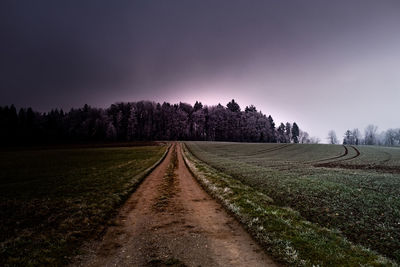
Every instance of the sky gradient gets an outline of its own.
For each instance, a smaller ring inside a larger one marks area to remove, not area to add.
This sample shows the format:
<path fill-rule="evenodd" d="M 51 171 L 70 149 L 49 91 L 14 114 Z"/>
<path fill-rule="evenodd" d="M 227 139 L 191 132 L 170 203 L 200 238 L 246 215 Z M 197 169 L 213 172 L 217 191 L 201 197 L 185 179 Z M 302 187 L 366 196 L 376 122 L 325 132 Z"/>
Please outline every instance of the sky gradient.
<path fill-rule="evenodd" d="M 115 102 L 146 100 L 193 103 L 197 100 L 209 105 L 228 102 L 233 98 L 243 107 L 252 104 L 265 113 L 272 115 L 276 122 L 296 121 L 301 128 L 325 141 L 328 131 L 334 128 L 340 140 L 346 129 L 358 127 L 362 130 L 369 123 L 377 124 L 380 130 L 399 127 L 398 106 L 400 95 L 400 0 L 281 1 L 238 1 L 234 0 L 170 1 L 23 1 L 4 0 L 0 4 L 0 105 L 30 106 L 43 112 L 58 107 L 64 108 L 79 107 L 86 103 L 99 107 L 106 107 Z"/>

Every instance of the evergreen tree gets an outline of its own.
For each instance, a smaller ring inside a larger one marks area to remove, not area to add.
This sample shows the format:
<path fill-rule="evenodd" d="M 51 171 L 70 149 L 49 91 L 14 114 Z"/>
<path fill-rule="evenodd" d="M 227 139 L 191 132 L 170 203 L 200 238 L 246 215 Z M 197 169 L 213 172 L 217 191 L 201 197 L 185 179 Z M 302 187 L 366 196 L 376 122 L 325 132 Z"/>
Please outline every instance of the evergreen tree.
<path fill-rule="evenodd" d="M 246 113 L 251 112 L 257 112 L 256 107 L 252 105 L 248 106 L 246 106 L 245 111 Z"/>
<path fill-rule="evenodd" d="M 229 109 L 232 112 L 240 112 L 240 106 L 236 103 L 234 99 L 232 99 L 232 101 L 227 104 L 228 111 Z"/>
<path fill-rule="evenodd" d="M 286 142 L 289 143 L 290 143 L 292 139 L 291 130 L 291 125 L 288 121 L 286 124 L 285 130 L 285 134 Z"/>
<path fill-rule="evenodd" d="M 193 108 L 195 112 L 202 109 L 203 107 L 202 103 L 197 101 L 196 101 Z"/>
<path fill-rule="evenodd" d="M 298 125 L 294 122 L 292 128 L 292 138 L 294 143 L 299 143 L 299 138 L 298 140 L 299 134 L 299 129 Z"/>
<path fill-rule="evenodd" d="M 276 136 L 275 123 L 272 117 L 271 116 L 270 114 L 268 117 L 269 124 L 270 126 L 269 130 L 268 137 L 267 141 L 269 142 L 276 143 L 277 141 Z"/>

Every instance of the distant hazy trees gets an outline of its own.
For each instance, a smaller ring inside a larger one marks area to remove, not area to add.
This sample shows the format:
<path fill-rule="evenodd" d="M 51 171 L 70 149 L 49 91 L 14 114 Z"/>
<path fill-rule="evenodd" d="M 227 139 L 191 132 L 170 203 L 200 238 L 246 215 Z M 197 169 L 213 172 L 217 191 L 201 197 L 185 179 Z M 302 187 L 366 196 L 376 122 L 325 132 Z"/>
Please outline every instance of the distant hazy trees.
<path fill-rule="evenodd" d="M 361 133 L 357 128 L 353 130 L 347 130 L 344 134 L 343 144 L 356 145 L 379 145 L 392 146 L 396 146 L 400 145 L 400 129 L 389 129 L 386 131 L 378 133 L 378 127 L 374 125 L 370 124 L 365 128 L 363 137 Z"/>
<path fill-rule="evenodd" d="M 310 144 L 319 144 L 321 142 L 320 138 L 316 137 L 311 137 L 309 141 Z"/>
<path fill-rule="evenodd" d="M 373 125 L 369 125 L 365 128 L 364 143 L 364 144 L 369 145 L 373 145 L 377 144 L 377 126 Z"/>
<path fill-rule="evenodd" d="M 396 128 L 398 129 L 388 129 L 388 130 L 383 132 L 378 135 L 378 145 L 393 146 L 400 146 L 400 128 Z"/>
<path fill-rule="evenodd" d="M 301 131 L 296 123 L 282 123 L 276 130 L 273 118 L 264 114 L 252 105 L 248 106 L 242 111 L 238 103 L 232 100 L 225 107 L 219 104 L 215 106 L 203 106 L 198 100 L 193 106 L 186 103 L 172 104 L 165 102 L 163 104 L 147 101 L 124 103 L 116 103 L 105 109 L 91 107 L 87 105 L 78 109 L 72 109 L 68 112 L 56 109 L 46 113 L 35 112 L 30 108 L 26 109 L 22 108 L 17 112 L 15 106 L 0 107 L 0 123 L 2 127 L 0 134 L 2 144 L 46 143 L 65 142 L 108 141 L 154 140 L 198 140 L 221 141 L 263 142 L 298 143 L 308 143 L 312 141 L 306 132 Z"/>
<path fill-rule="evenodd" d="M 304 143 L 308 143 L 310 139 L 309 135 L 306 131 L 302 131 L 300 128 L 299 133 L 299 143 L 304 144 Z"/>
<path fill-rule="evenodd" d="M 356 145 L 362 144 L 363 141 L 361 137 L 360 131 L 356 128 L 351 131 L 349 130 L 346 131 L 344 135 L 343 144 Z"/>
<path fill-rule="evenodd" d="M 328 143 L 331 144 L 338 144 L 338 141 L 336 133 L 334 130 L 330 130 L 328 133 Z"/>
<path fill-rule="evenodd" d="M 361 144 L 361 142 L 362 138 L 361 133 L 358 128 L 354 128 L 356 129 L 353 129 L 352 133 L 353 139 L 354 144 L 357 145 Z"/>
<path fill-rule="evenodd" d="M 384 144 L 387 146 L 394 146 L 399 144 L 400 142 L 400 129 L 389 129 L 385 132 L 384 137 Z"/>

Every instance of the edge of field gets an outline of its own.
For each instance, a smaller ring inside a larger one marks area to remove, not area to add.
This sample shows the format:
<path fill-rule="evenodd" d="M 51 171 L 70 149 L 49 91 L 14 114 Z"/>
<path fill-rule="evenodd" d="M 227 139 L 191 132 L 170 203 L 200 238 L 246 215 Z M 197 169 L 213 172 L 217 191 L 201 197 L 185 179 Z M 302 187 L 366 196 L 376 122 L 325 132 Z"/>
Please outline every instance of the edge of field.
<path fill-rule="evenodd" d="M 241 223 L 259 244 L 272 256 L 279 262 L 292 266 L 389 266 L 397 266 L 397 264 L 383 256 L 360 245 L 356 245 L 349 241 L 338 231 L 325 228 L 307 221 L 296 211 L 287 207 L 276 206 L 271 198 L 255 189 L 224 173 L 219 171 L 195 157 L 186 144 L 182 144 L 185 164 L 204 189 Z"/>
<path fill-rule="evenodd" d="M 115 213 L 110 215 L 108 219 L 108 220 L 112 220 L 115 216 L 116 215 L 118 210 L 125 202 L 129 197 L 131 195 L 135 192 L 140 185 L 151 172 L 159 166 L 166 157 L 172 145 L 169 143 L 165 151 L 158 161 L 156 162 L 151 166 L 147 168 L 147 169 L 136 175 L 131 179 L 131 184 L 128 186 L 126 191 L 122 193 L 121 200 L 115 210 Z M 102 227 L 100 225 L 99 231 L 101 236 L 104 235 L 108 227 L 108 223 Z M 91 242 L 89 239 L 87 242 Z"/>
<path fill-rule="evenodd" d="M 0 244 L 0 256 L 5 258 L 0 258 L 0 265 L 5 266 L 22 266 L 20 265 L 37 266 L 42 265 L 57 266 L 67 264 L 76 259 L 76 257 L 82 253 L 81 249 L 87 244 L 104 235 L 108 226 L 112 225 L 115 217 L 120 207 L 124 204 L 131 194 L 135 192 L 139 186 L 152 171 L 159 166 L 166 157 L 171 147 L 171 143 L 165 144 L 165 150 L 162 155 L 158 158 L 156 162 L 141 172 L 131 177 L 125 184 L 118 194 L 118 198 L 113 204 L 113 211 L 105 214 L 100 220 L 95 223 L 90 231 L 85 233 L 77 231 L 61 233 L 64 236 L 71 236 L 70 241 L 65 241 L 65 239 L 55 244 L 54 252 L 48 249 L 47 254 L 43 256 L 39 255 L 40 251 L 35 252 L 40 258 L 36 259 L 26 258 L 22 259 L 17 257 L 13 259 L 14 255 L 10 258 L 3 256 L 7 253 L 3 244 Z M 32 242 L 29 240 L 23 240 L 20 238 L 23 242 Z M 46 255 L 52 252 L 51 256 Z M 23 249 L 23 246 L 19 246 Z M 49 243 L 53 241 L 48 241 Z"/>
<path fill-rule="evenodd" d="M 127 200 L 130 195 L 134 193 L 139 186 L 150 173 L 161 164 L 161 163 L 166 157 L 171 147 L 171 143 L 170 145 L 169 143 L 164 153 L 158 161 L 148 168 L 142 172 L 134 176 L 131 180 L 133 182 L 124 193 L 124 197 L 126 197 L 121 199 L 120 207 Z"/>

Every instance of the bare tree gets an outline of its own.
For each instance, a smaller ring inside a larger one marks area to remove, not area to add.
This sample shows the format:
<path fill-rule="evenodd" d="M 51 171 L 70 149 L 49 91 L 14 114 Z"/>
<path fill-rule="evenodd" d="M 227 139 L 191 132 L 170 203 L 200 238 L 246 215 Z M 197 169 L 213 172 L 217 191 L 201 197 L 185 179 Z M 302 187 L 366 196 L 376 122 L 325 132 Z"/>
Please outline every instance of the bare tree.
<path fill-rule="evenodd" d="M 334 130 L 330 130 L 328 133 L 328 137 L 327 137 L 329 144 L 338 144 L 338 141 L 336 133 Z"/>
<path fill-rule="evenodd" d="M 370 124 L 365 129 L 365 144 L 368 145 L 376 145 L 377 143 L 377 131 L 378 127 L 374 125 Z"/>
<path fill-rule="evenodd" d="M 354 144 L 357 145 L 361 144 L 361 133 L 358 128 L 354 128 L 356 129 L 353 129 L 352 133 Z"/>
<path fill-rule="evenodd" d="M 385 144 L 387 146 L 394 146 L 396 144 L 397 134 L 396 130 L 392 129 L 388 129 L 385 133 L 384 145 Z"/>
<path fill-rule="evenodd" d="M 397 144 L 400 145 L 400 129 L 398 129 L 397 128 L 396 133 Z"/>
<path fill-rule="evenodd" d="M 316 137 L 312 137 L 309 139 L 309 143 L 312 144 L 319 144 L 321 140 L 319 139 L 321 138 Z"/>
<path fill-rule="evenodd" d="M 280 143 L 284 143 L 286 142 L 285 133 L 285 125 L 282 123 L 281 123 L 277 130 L 278 138 L 278 142 Z"/>
<path fill-rule="evenodd" d="M 302 131 L 300 128 L 299 133 L 299 143 L 303 144 L 310 143 L 309 135 L 306 131 Z"/>

